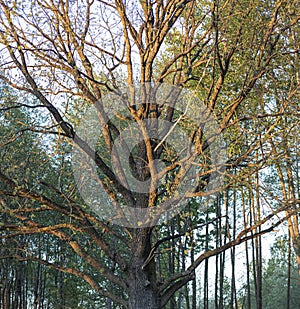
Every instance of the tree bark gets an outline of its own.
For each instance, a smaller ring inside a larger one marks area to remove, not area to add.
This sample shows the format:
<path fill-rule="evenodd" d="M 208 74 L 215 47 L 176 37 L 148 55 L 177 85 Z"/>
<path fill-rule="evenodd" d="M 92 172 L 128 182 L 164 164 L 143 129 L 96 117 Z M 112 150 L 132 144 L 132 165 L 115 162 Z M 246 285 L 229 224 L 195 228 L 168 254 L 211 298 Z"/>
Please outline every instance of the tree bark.
<path fill-rule="evenodd" d="M 133 266 L 130 270 L 129 279 L 130 277 L 129 284 L 129 309 L 159 309 L 160 307 L 159 300 L 159 296 L 155 286 L 151 281 L 149 277 L 149 271 L 141 269 L 144 260 L 136 261 L 132 263 Z"/>

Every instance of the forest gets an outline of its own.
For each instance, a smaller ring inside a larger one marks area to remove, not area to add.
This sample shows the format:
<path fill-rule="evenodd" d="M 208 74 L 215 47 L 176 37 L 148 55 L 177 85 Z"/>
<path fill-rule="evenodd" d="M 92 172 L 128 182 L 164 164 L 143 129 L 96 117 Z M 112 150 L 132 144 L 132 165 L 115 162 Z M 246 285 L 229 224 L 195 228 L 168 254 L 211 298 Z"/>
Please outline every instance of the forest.
<path fill-rule="evenodd" d="M 294 0 L 0 0 L 0 309 L 289 309 L 300 308 L 300 146 L 299 128 L 300 120 L 300 3 Z"/>

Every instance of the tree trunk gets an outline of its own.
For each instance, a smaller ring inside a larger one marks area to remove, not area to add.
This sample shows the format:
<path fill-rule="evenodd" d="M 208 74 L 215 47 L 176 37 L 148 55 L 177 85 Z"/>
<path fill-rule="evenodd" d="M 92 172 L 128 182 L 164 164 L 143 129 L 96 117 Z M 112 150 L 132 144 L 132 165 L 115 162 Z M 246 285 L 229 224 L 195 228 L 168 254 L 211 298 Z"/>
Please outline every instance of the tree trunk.
<path fill-rule="evenodd" d="M 286 309 L 290 309 L 290 304 L 291 280 L 291 236 L 289 230 L 288 232 L 288 272 L 287 289 L 287 298 Z"/>
<path fill-rule="evenodd" d="M 128 301 L 130 309 L 160 309 L 159 300 L 159 294 L 157 288 L 156 266 L 156 262 L 153 257 L 146 266 L 144 264 L 150 253 L 151 247 L 151 236 L 152 228 L 143 228 L 134 230 L 131 248 L 131 262 L 127 274 L 128 295 L 129 297 Z M 143 205 L 140 200 L 139 205 Z"/>
<path fill-rule="evenodd" d="M 129 309 L 160 309 L 158 293 L 155 288 L 151 283 L 148 275 L 146 271 L 141 270 L 141 268 L 132 268 L 131 270 L 129 288 Z"/>

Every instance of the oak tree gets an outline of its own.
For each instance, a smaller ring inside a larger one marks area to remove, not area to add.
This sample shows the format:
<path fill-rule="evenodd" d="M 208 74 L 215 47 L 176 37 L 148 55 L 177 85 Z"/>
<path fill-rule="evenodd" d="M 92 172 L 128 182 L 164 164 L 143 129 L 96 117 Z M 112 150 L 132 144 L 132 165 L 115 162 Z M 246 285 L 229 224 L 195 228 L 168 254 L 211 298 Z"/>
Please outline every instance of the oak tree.
<path fill-rule="evenodd" d="M 39 176 L 35 182 L 25 180 L 20 185 L 14 176 L 1 166 L 0 179 L 4 187 L 0 192 L 2 196 L 11 196 L 34 201 L 28 208 L 25 203 L 7 214 L 12 218 L 0 227 L 1 237 L 8 238 L 32 234 L 52 235 L 68 246 L 93 271 L 54 261 L 43 256 L 37 257 L 29 252 L 24 257 L 16 254 L 15 258 L 33 260 L 56 269 L 82 278 L 99 294 L 126 308 L 163 308 L 176 292 L 195 278 L 195 270 L 205 260 L 239 244 L 273 230 L 277 225 L 296 214 L 300 199 L 295 196 L 282 200 L 280 196 L 268 195 L 279 203 L 231 236 L 229 223 L 228 237 L 211 249 L 207 243 L 202 253 L 192 257 L 192 262 L 164 269 L 163 276 L 160 271 L 167 243 L 179 254 L 181 263 L 187 250 L 177 250 L 177 242 L 200 230 L 207 232 L 213 220 L 199 224 L 189 212 L 181 221 L 176 208 L 184 202 L 194 204 L 193 215 L 199 219 L 213 202 L 208 198 L 231 186 L 249 186 L 269 193 L 253 176 L 272 162 L 272 157 L 280 155 L 270 147 L 270 141 L 279 138 L 277 125 L 283 117 L 298 114 L 296 100 L 299 87 L 297 56 L 298 52 L 297 39 L 298 5 L 296 1 L 257 1 L 253 0 L 233 1 L 161 0 L 154 1 L 54 0 L 9 1 L 0 0 L 1 79 L 15 89 L 33 96 L 38 100 L 31 104 L 23 103 L 22 98 L 0 107 L 2 111 L 23 107 L 30 111 L 39 110 L 41 117 L 46 117 L 43 125 L 26 127 L 45 136 L 44 144 L 56 135 L 57 146 L 55 159 L 59 160 L 67 152 L 66 161 L 73 166 L 76 183 L 65 185 L 59 181 L 47 183 Z M 274 104 L 274 96 L 269 95 L 268 87 L 282 87 L 283 82 L 285 86 Z M 70 156 L 67 143 L 71 143 L 79 154 L 79 161 Z M 165 236 L 169 216 L 179 223 Z M 55 221 L 40 220 L 42 214 L 43 218 L 52 215 Z M 226 159 L 222 156 L 225 144 L 227 144 Z M 292 117 L 294 126 L 298 118 Z M 292 62 L 280 61 L 287 58 Z"/>

